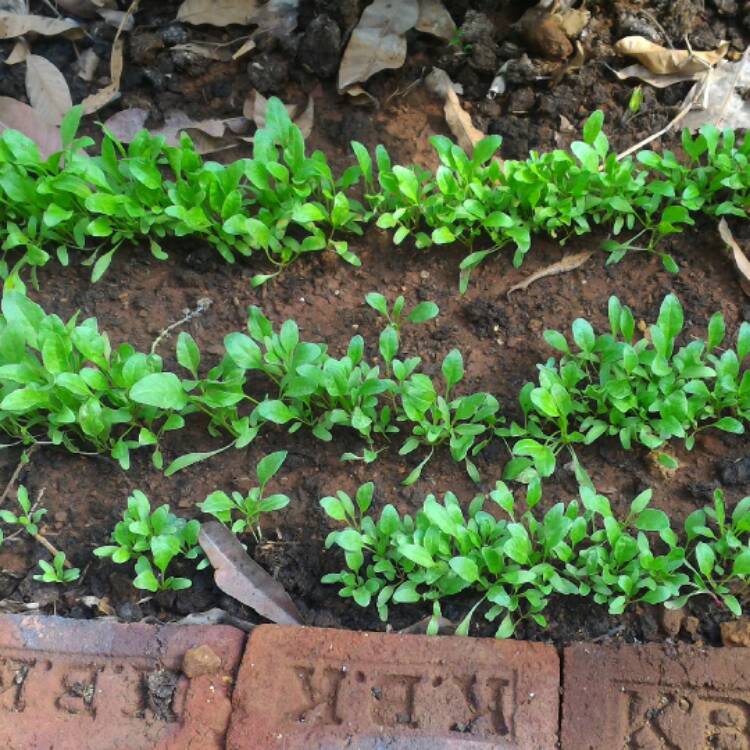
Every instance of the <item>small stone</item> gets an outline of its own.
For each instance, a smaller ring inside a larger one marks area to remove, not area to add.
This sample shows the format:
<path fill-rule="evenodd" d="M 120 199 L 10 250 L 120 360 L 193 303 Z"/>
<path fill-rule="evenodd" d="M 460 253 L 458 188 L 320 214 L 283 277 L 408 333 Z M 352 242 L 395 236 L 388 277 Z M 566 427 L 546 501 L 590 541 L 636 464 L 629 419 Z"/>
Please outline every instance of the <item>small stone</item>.
<path fill-rule="evenodd" d="M 750 618 L 742 618 L 721 623 L 720 628 L 722 641 L 725 646 L 739 646 L 750 647 Z"/>
<path fill-rule="evenodd" d="M 148 65 L 154 62 L 159 51 L 165 46 L 161 36 L 156 34 L 147 32 L 135 35 L 130 42 L 130 53 L 133 61 L 139 65 Z"/>
<path fill-rule="evenodd" d="M 684 609 L 676 609 L 672 610 L 662 606 L 659 613 L 659 622 L 663 632 L 670 638 L 676 638 L 680 633 L 685 616 Z"/>
<path fill-rule="evenodd" d="M 171 46 L 188 42 L 190 38 L 190 33 L 185 27 L 179 24 L 171 24 L 161 30 L 161 38 L 165 44 Z"/>
<path fill-rule="evenodd" d="M 534 90 L 530 87 L 526 86 L 513 91 L 510 98 L 509 107 L 509 111 L 514 114 L 530 112 L 533 109 L 536 101 L 536 96 Z"/>
<path fill-rule="evenodd" d="M 220 671 L 222 665 L 221 659 L 209 646 L 204 644 L 195 648 L 188 650 L 183 657 L 182 672 L 190 679 L 203 675 L 214 674 Z"/>
<path fill-rule="evenodd" d="M 718 469 L 719 477 L 723 485 L 727 485 L 731 486 L 744 484 L 750 481 L 750 457 L 746 456 L 736 460 L 725 460 L 720 463 Z"/>

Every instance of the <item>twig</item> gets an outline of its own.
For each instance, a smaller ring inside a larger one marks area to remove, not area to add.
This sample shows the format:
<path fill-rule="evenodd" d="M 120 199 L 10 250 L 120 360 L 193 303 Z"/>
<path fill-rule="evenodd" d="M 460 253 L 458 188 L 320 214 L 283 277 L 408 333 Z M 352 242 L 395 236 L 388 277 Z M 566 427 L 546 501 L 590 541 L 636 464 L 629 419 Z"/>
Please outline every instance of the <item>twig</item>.
<path fill-rule="evenodd" d="M 171 331 L 198 316 L 208 309 L 212 304 L 211 298 L 200 298 L 195 310 L 187 310 L 181 319 L 171 324 L 161 331 L 152 344 L 150 353 L 154 354 L 158 346 L 163 339 L 169 335 Z"/>
<path fill-rule="evenodd" d="M 16 482 L 24 466 L 28 464 L 30 457 L 36 449 L 38 445 L 34 444 L 28 450 L 24 450 L 20 460 L 9 480 L 0 498 L 0 506 L 4 502 L 13 486 Z"/>
<path fill-rule="evenodd" d="M 660 32 L 664 38 L 668 46 L 672 49 L 674 49 L 674 47 L 669 36 L 663 27 L 656 18 L 649 12 L 645 10 L 641 9 L 639 13 L 653 23 Z"/>
<path fill-rule="evenodd" d="M 40 533 L 36 533 L 32 537 L 47 550 L 51 554 L 53 558 L 60 553 L 60 551 Z M 64 567 L 71 570 L 74 566 L 65 558 L 63 562 Z"/>
<path fill-rule="evenodd" d="M 688 113 L 701 94 L 702 94 L 707 84 L 710 71 L 707 71 L 707 73 L 693 88 L 675 117 L 662 129 L 654 133 L 617 155 L 616 159 L 619 161 L 665 134 L 675 127 Z"/>

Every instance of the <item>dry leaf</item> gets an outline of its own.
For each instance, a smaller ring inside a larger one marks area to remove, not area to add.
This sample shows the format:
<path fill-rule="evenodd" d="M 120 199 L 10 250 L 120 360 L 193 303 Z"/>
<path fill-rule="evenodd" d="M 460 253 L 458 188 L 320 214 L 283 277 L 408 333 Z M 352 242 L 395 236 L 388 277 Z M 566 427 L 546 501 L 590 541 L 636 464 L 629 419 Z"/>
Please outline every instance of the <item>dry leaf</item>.
<path fill-rule="evenodd" d="M 730 251 L 736 268 L 740 275 L 739 283 L 744 293 L 750 297 L 750 262 L 734 238 L 725 218 L 721 218 L 718 227 L 719 233 L 722 239 Z"/>
<path fill-rule="evenodd" d="M 56 0 L 56 3 L 59 7 L 72 14 L 84 18 L 97 18 L 99 10 L 108 8 L 115 9 L 117 8 L 116 0 Z"/>
<path fill-rule="evenodd" d="M 750 128 L 750 102 L 747 97 L 747 92 L 750 85 L 750 48 L 748 48 L 741 59 L 736 62 L 723 61 L 702 78 L 689 93 L 685 101 L 689 102 L 692 97 L 700 99 L 699 104 L 694 105 L 685 117 L 683 125 L 695 131 L 708 122 L 719 128 L 746 129 Z"/>
<path fill-rule="evenodd" d="M 53 125 L 59 125 L 64 116 L 73 106 L 71 95 L 66 81 L 62 73 L 55 65 L 45 58 L 31 53 L 26 60 L 26 77 L 25 82 L 27 94 L 31 105 L 43 120 Z"/>
<path fill-rule="evenodd" d="M 214 44 L 189 42 L 176 45 L 171 48 L 174 51 L 182 51 L 209 59 L 220 61 L 227 61 L 233 58 L 229 49 L 222 45 Z"/>
<path fill-rule="evenodd" d="M 120 81 L 123 70 L 123 53 L 124 43 L 122 39 L 116 38 L 113 44 L 110 62 L 110 83 L 95 93 L 88 96 L 81 102 L 85 114 L 91 114 L 97 111 L 119 97 L 120 93 Z"/>
<path fill-rule="evenodd" d="M 615 51 L 619 54 L 635 58 L 649 70 L 653 73 L 664 75 L 679 73 L 698 73 L 703 72 L 723 59 L 726 55 L 730 44 L 724 40 L 715 51 L 694 51 L 669 49 L 655 43 L 641 36 L 629 36 L 618 41 L 615 45 Z"/>
<path fill-rule="evenodd" d="M 26 0 L 0 0 L 0 11 L 17 14 L 27 14 L 28 9 Z"/>
<path fill-rule="evenodd" d="M 232 59 L 237 59 L 250 52 L 256 48 L 256 44 L 255 40 L 251 38 L 245 41 L 237 51 L 232 55 Z"/>
<path fill-rule="evenodd" d="M 507 298 L 513 292 L 527 289 L 530 285 L 538 280 L 543 278 L 568 272 L 576 269 L 583 265 L 592 255 L 594 251 L 585 251 L 571 255 L 567 255 L 561 260 L 537 271 L 522 281 L 510 288 L 506 293 Z"/>
<path fill-rule="evenodd" d="M 591 17 L 591 12 L 584 8 L 579 9 L 568 9 L 557 13 L 560 19 L 560 24 L 562 29 L 568 37 L 572 40 L 577 38 L 588 24 Z"/>
<path fill-rule="evenodd" d="M 476 144 L 485 137 L 485 134 L 473 125 L 470 114 L 463 110 L 450 78 L 446 72 L 439 68 L 434 68 L 425 79 L 425 83 L 429 90 L 444 101 L 444 112 L 446 121 L 462 149 L 468 153 L 472 152 Z"/>
<path fill-rule="evenodd" d="M 258 27 L 254 33 L 256 37 L 261 34 L 269 34 L 273 36 L 281 36 L 289 34 L 296 28 L 298 21 L 298 0 L 267 0 L 259 9 L 250 22 Z"/>
<path fill-rule="evenodd" d="M 82 80 L 89 82 L 93 81 L 97 71 L 100 59 L 93 48 L 88 48 L 81 53 L 76 64 L 77 74 Z"/>
<path fill-rule="evenodd" d="M 448 41 L 452 40 L 456 31 L 456 25 L 451 16 L 443 4 L 442 0 L 419 0 L 419 13 L 416 25 L 416 29 L 421 32 L 430 34 L 437 37 Z"/>
<path fill-rule="evenodd" d="M 222 140 L 229 125 L 233 133 L 241 127 L 240 118 L 232 118 L 228 120 L 212 119 L 196 121 L 180 110 L 172 110 L 165 115 L 165 123 L 161 128 L 149 130 L 154 135 L 163 136 L 167 145 L 178 146 L 182 132 L 188 132 L 198 153 L 205 154 L 236 147 L 239 143 L 234 139 Z M 130 143 L 145 126 L 149 113 L 147 109 L 131 108 L 112 115 L 104 124 L 122 143 Z"/>
<path fill-rule="evenodd" d="M 302 624 L 302 619 L 294 603 L 280 583 L 272 577 L 248 555 L 235 535 L 218 521 L 210 521 L 202 525 L 199 538 L 199 542 L 215 571 L 214 578 L 216 585 L 225 593 L 249 607 L 265 618 L 279 624 L 296 625 Z"/>
<path fill-rule="evenodd" d="M 372 4 L 366 7 L 358 24 L 353 31 L 339 67 L 338 87 L 342 91 L 352 84 L 365 81 L 380 70 L 400 67 L 406 59 L 407 45 L 404 34 L 415 25 L 418 19 L 418 11 L 417 0 L 375 0 Z"/>
<path fill-rule="evenodd" d="M 247 25 L 258 11 L 261 4 L 256 0 L 184 0 L 177 13 L 177 20 L 195 25 L 204 24 L 216 26 L 226 26 L 232 24 Z"/>
<path fill-rule="evenodd" d="M 30 49 L 25 39 L 21 38 L 15 44 L 5 61 L 5 65 L 12 65 L 24 62 L 30 53 Z"/>
<path fill-rule="evenodd" d="M 260 128 L 265 127 L 268 99 L 257 91 L 253 91 L 246 98 L 243 104 L 243 116 L 252 121 Z M 290 117 L 300 129 L 306 139 L 312 131 L 314 119 L 314 98 L 310 96 L 304 110 L 300 111 L 296 105 L 286 104 L 285 107 Z"/>
<path fill-rule="evenodd" d="M 45 36 L 51 36 L 64 35 L 70 38 L 78 38 L 83 36 L 83 31 L 77 22 L 67 19 L 60 19 L 28 14 L 24 15 L 4 12 L 0 12 L 0 39 L 14 38 L 33 32 Z"/>
<path fill-rule="evenodd" d="M 432 616 L 426 616 L 420 620 L 398 631 L 401 634 L 426 634 L 429 625 L 433 618 Z M 446 617 L 440 616 L 437 619 L 438 633 L 445 635 L 453 635 L 456 628 L 456 624 Z"/>
<path fill-rule="evenodd" d="M 695 80 L 703 77 L 705 70 L 699 73 L 679 73 L 666 75 L 651 73 L 648 68 L 638 63 L 614 72 L 620 80 L 625 80 L 629 78 L 636 78 L 657 88 L 663 88 L 686 81 Z"/>
<path fill-rule="evenodd" d="M 98 11 L 98 15 L 109 25 L 115 28 L 121 29 L 126 32 L 131 32 L 135 25 L 135 19 L 132 13 L 114 9 L 103 8 Z"/>
<path fill-rule="evenodd" d="M 34 109 L 26 104 L 8 97 L 0 96 L 0 132 L 9 129 L 14 129 L 19 131 L 35 141 L 43 158 L 45 159 L 62 148 L 59 130 L 52 125 L 42 120 Z"/>

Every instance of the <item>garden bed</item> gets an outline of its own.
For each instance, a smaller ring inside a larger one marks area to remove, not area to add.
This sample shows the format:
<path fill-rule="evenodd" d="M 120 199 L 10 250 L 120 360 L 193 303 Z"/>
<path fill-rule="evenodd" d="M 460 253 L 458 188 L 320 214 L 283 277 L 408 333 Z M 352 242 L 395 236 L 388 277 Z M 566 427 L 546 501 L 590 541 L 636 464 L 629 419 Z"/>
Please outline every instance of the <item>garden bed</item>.
<path fill-rule="evenodd" d="M 403 330 L 402 353 L 423 358 L 425 373 L 438 376 L 443 358 L 454 347 L 463 351 L 466 374 L 460 392 L 487 391 L 498 397 L 506 420 L 521 419 L 517 395 L 524 383 L 536 379 L 536 366 L 555 354 L 541 335 L 550 327 L 567 333 L 574 318 L 585 317 L 600 331 L 607 328 L 607 299 L 613 294 L 632 309 L 637 321 L 654 322 L 666 293 L 674 292 L 686 312 L 681 343 L 704 336 L 711 314 L 722 311 L 731 342 L 750 310 L 712 218 L 669 239 L 664 246 L 681 267 L 678 275 L 667 272 L 658 257 L 634 252 L 612 266 L 598 249 L 605 235 L 595 233 L 575 239 L 562 248 L 552 240 L 536 237 L 524 265 L 514 269 L 509 251 L 477 268 L 465 295 L 458 294 L 458 267 L 465 251 L 451 245 L 417 251 L 411 240 L 394 247 L 391 234 L 370 224 L 351 244 L 363 263 L 356 269 L 329 253 L 310 254 L 261 287 L 251 287 L 252 276 L 267 269 L 254 258 L 229 265 L 208 245 L 188 238 L 164 243 L 170 259 L 157 261 L 142 247 L 122 249 L 98 284 L 76 261 L 66 268 L 53 261 L 40 269 L 33 300 L 65 319 L 80 309 L 82 318 L 95 316 L 114 344 L 127 341 L 143 352 L 172 323 L 207 299 L 207 309 L 176 330 L 188 331 L 201 348 L 204 368 L 219 362 L 225 335 L 245 328 L 248 306 L 257 305 L 276 326 L 293 317 L 305 341 L 326 341 L 333 355 L 342 356 L 352 335 L 363 335 L 372 358 L 381 324 L 364 301 L 366 293 L 378 291 L 391 300 L 403 293 L 409 305 L 430 300 L 441 308 L 438 318 Z M 114 612 L 127 622 L 149 617 L 171 620 L 217 607 L 254 623 L 259 617 L 215 588 L 209 571 L 194 574 L 192 589 L 149 596 L 133 588 L 130 568 L 94 558 L 91 550 L 106 543 L 133 489 L 141 489 L 155 505 L 166 501 L 182 517 L 202 517 L 196 505 L 214 490 L 249 490 L 257 461 L 271 451 L 288 450 L 287 460 L 271 486 L 292 498 L 288 508 L 263 520 L 264 540 L 257 544 L 248 539 L 252 556 L 283 584 L 309 625 L 382 630 L 374 605 L 361 610 L 319 579 L 343 566 L 339 550 L 324 550 L 325 537 L 336 526 L 326 518 L 318 499 L 372 480 L 376 486 L 374 509 L 391 502 L 402 512 L 415 513 L 427 495 L 454 491 L 466 505 L 477 492 L 491 491 L 510 455 L 498 438 L 475 458 L 481 478 L 478 488 L 442 447 L 411 487 L 400 484 L 425 453 L 398 456 L 399 440 L 370 465 L 340 462 L 341 453 L 363 449 L 346 430 L 336 430 L 330 443 L 277 427 L 263 432 L 248 448 L 227 451 L 169 477 L 153 468 L 147 451 L 133 452 L 131 469 L 123 471 L 112 458 L 76 455 L 48 446 L 38 448 L 17 478 L 35 498 L 44 487 L 44 533 L 82 571 L 81 580 L 63 589 L 33 580 L 40 547 L 22 535 L 0 547 L 0 610 L 12 611 L 34 602 L 47 611 L 81 618 Z M 420 85 L 388 99 L 411 83 L 420 67 L 435 62 L 444 49 L 418 41 L 405 68 L 379 76 L 373 88 L 383 103 L 378 111 L 363 110 L 335 92 L 335 85 L 293 72 L 276 93 L 312 91 L 317 109 L 309 147 L 323 150 L 337 169 L 351 163 L 348 140 L 359 140 L 369 147 L 383 141 L 396 163 L 436 166 L 428 136 L 449 133 L 439 104 Z M 642 446 L 626 451 L 611 437 L 577 451 L 597 489 L 611 498 L 615 512 L 625 512 L 632 498 L 647 487 L 654 488 L 654 504 L 678 523 L 696 508 L 710 504 L 714 488 L 724 486 L 730 506 L 750 492 L 750 455 L 746 436 L 706 431 L 689 452 L 676 443 L 670 447 L 681 468 L 665 473 Z M 532 115 L 488 114 L 479 81 L 465 83 L 479 125 L 509 137 L 502 155 L 520 157 L 527 147 L 552 148 L 561 112 L 576 102 L 568 116 L 577 129 L 596 105 L 606 110 L 612 143 L 625 147 L 667 122 L 670 103 L 655 103 L 652 112 L 621 128 L 617 116 L 627 108 L 630 86 L 614 83 L 596 58 L 575 78 L 550 91 L 535 90 Z M 669 634 L 659 628 L 656 609 L 638 606 L 617 618 L 581 599 L 556 597 L 548 613 L 549 629 L 523 622 L 516 636 L 562 642 L 613 635 L 628 640 L 659 641 Z M 192 116 L 229 114 L 232 92 L 243 95 L 245 65 L 230 63 L 193 80 L 197 93 L 217 89 L 209 100 L 187 97 Z M 189 451 L 213 450 L 224 443 L 210 438 L 200 418 L 192 418 L 185 429 L 164 436 L 165 464 Z M 698 618 L 683 634 L 694 641 L 718 642 L 717 624 L 730 613 L 704 596 L 690 602 L 690 614 Z M 569 253 L 597 250 L 580 269 L 544 279 L 509 295 L 511 286 Z M 555 475 L 545 481 L 543 506 L 576 496 L 578 482 L 561 460 Z M 398 630 L 431 613 L 426 606 L 392 607 L 390 625 Z M 143 96 L 156 108 L 161 94 L 137 78 L 125 87 L 125 100 Z M 16 448 L 0 451 L 0 484 L 4 485 L 18 464 L 20 451 Z M 458 623 L 474 600 L 464 595 L 444 603 L 443 615 Z M 158 345 L 167 370 L 177 369 L 172 335 Z M 615 21 L 617 7 L 596 22 L 604 34 Z M 713 10 L 699 30 L 711 47 Z M 218 155 L 224 163 L 245 154 L 242 148 Z M 494 633 L 477 617 L 471 633 Z M 737 222 L 736 237 L 748 231 Z"/>

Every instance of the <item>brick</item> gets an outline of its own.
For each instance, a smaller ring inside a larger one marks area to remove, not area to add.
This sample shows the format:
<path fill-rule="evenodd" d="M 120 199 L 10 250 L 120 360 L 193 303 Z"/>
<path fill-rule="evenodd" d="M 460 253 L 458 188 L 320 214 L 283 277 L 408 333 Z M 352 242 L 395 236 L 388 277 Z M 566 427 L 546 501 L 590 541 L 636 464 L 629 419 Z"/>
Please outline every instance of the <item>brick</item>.
<path fill-rule="evenodd" d="M 650 644 L 642 646 L 577 644 L 564 651 L 564 689 L 562 735 L 562 750 L 702 750 L 712 747 L 721 750 L 750 750 L 750 649 L 718 649 Z"/>
<path fill-rule="evenodd" d="M 264 625 L 255 629 L 250 637 L 233 696 L 233 710 L 227 745 L 228 750 L 417 750 L 552 750 L 557 742 L 559 699 L 559 658 L 554 648 L 542 644 L 484 639 L 434 637 Z"/>
<path fill-rule="evenodd" d="M 72 620 L 56 617 L 0 616 L 0 749 L 11 750 L 223 750 L 231 706 L 229 692 L 243 651 L 244 633 L 228 626 L 161 626 Z M 189 679 L 180 673 L 183 656 L 188 650 L 205 645 L 221 659 L 221 671 Z"/>

